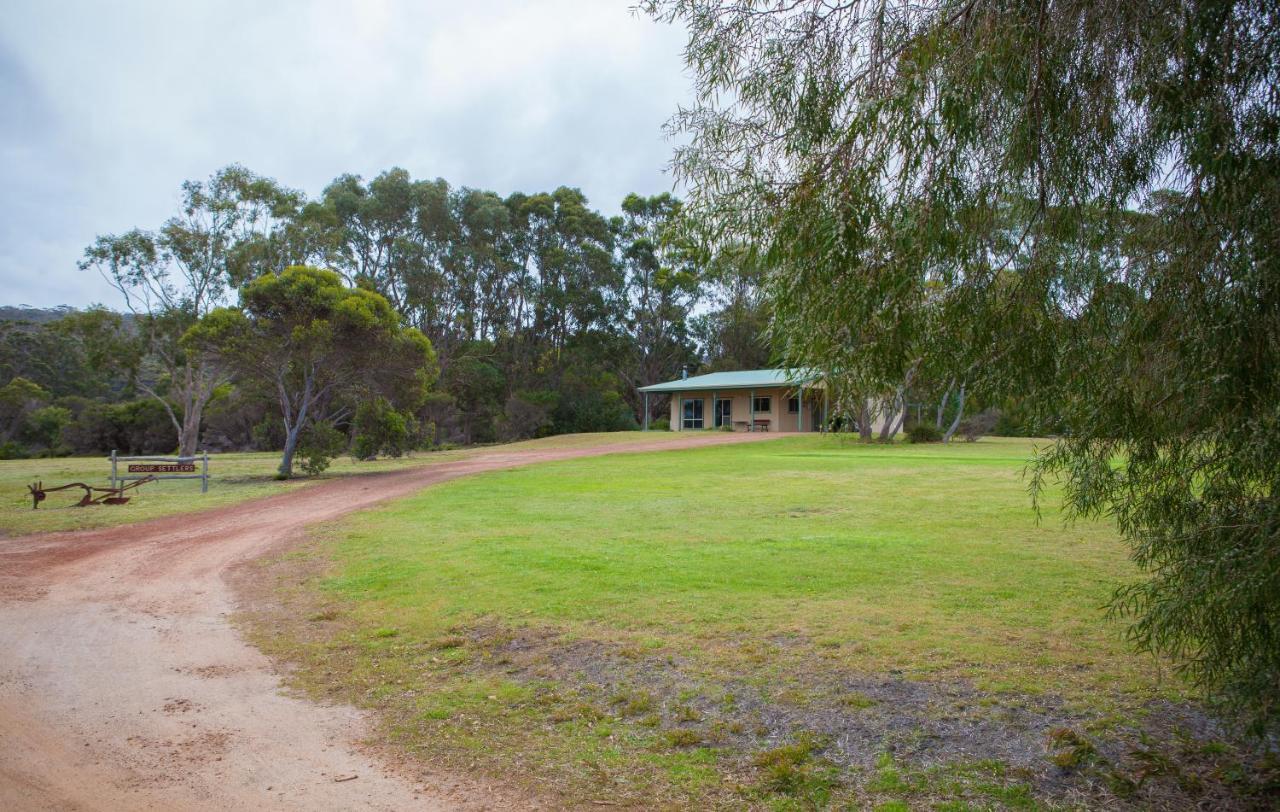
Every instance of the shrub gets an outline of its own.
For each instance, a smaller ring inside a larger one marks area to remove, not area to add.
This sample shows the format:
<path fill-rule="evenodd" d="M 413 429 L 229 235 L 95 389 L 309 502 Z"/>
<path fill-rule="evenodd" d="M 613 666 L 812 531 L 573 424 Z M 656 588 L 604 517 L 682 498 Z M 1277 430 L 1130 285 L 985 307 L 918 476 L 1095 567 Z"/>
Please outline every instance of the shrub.
<path fill-rule="evenodd" d="M 527 391 L 515 394 L 507 400 L 502 417 L 499 420 L 499 436 L 505 440 L 520 440 L 543 436 L 552 423 L 550 415 L 557 402 L 556 393 L 547 391 Z"/>
<path fill-rule="evenodd" d="M 163 406 L 152 398 L 113 404 L 89 403 L 74 403 L 78 410 L 72 409 L 74 416 L 62 430 L 60 439 L 72 453 L 87 454 L 117 450 L 123 454 L 169 453 L 174 449 L 175 437 L 173 425 Z"/>
<path fill-rule="evenodd" d="M 251 430 L 251 435 L 254 448 L 261 451 L 282 449 L 285 443 L 285 431 L 283 423 L 278 413 L 267 413 Z"/>
<path fill-rule="evenodd" d="M 663 417 L 651 421 L 650 426 L 651 430 L 660 431 L 670 431 L 670 422 L 669 418 Z"/>
<path fill-rule="evenodd" d="M 413 420 L 395 409 L 388 401 L 382 398 L 374 398 L 360 404 L 355 414 L 352 456 L 360 460 L 374 459 L 381 453 L 397 459 L 412 448 L 415 424 Z"/>
<path fill-rule="evenodd" d="M 21 430 L 21 439 L 52 456 L 70 450 L 64 448 L 61 438 L 63 429 L 72 422 L 72 414 L 70 410 L 59 406 L 47 406 L 35 410 L 27 415 Z"/>
<path fill-rule="evenodd" d="M 906 432 L 909 443 L 929 443 L 940 442 L 942 438 L 942 434 L 934 425 L 922 422 L 914 424 L 907 428 Z"/>
<path fill-rule="evenodd" d="M 298 453 L 301 459 L 300 466 L 305 473 L 312 476 L 320 474 L 326 469 L 333 458 L 341 454 L 347 446 L 347 437 L 330 423 L 313 424 L 305 430 L 299 444 Z"/>
<path fill-rule="evenodd" d="M 973 442 L 990 433 L 995 429 L 1000 420 L 1001 414 L 998 409 L 991 408 L 963 420 L 957 428 L 958 433 L 968 442 Z"/>

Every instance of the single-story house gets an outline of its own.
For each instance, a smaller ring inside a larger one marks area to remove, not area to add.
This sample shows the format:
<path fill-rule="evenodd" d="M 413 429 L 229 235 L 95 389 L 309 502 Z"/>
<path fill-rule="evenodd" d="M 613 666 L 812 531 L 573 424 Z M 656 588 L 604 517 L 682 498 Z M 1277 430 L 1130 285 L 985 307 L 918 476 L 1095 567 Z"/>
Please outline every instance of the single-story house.
<path fill-rule="evenodd" d="M 644 429 L 649 429 L 649 395 L 668 393 L 671 397 L 670 429 L 674 431 L 730 428 L 739 431 L 809 432 L 821 430 L 825 424 L 826 404 L 822 385 L 816 374 L 786 369 L 762 369 L 711 373 L 640 387 L 645 396 Z"/>

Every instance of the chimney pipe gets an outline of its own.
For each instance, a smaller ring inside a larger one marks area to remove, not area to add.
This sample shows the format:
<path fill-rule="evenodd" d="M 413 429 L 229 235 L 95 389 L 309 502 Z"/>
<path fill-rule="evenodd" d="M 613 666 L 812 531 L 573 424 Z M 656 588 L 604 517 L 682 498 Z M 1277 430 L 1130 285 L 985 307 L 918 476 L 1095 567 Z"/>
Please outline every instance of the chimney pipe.
<path fill-rule="evenodd" d="M 681 365 L 681 380 L 688 380 L 688 365 Z"/>

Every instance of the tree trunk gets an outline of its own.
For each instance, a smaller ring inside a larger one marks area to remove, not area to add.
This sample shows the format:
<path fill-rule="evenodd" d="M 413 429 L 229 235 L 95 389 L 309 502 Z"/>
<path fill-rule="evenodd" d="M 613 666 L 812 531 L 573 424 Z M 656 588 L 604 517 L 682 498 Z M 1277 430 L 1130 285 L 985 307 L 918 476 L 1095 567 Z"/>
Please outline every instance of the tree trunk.
<path fill-rule="evenodd" d="M 314 370 L 307 373 L 304 377 L 303 389 L 296 414 L 292 414 L 291 401 L 285 388 L 283 370 L 277 374 L 277 384 L 282 410 L 282 416 L 286 434 L 286 440 L 277 476 L 278 480 L 292 477 L 293 461 L 299 443 L 301 432 L 306 425 L 313 396 Z"/>
<path fill-rule="evenodd" d="M 301 422 L 291 427 L 286 434 L 286 439 L 281 462 L 278 471 L 278 479 L 289 479 L 292 475 L 293 463 L 300 437 Z"/>
<path fill-rule="evenodd" d="M 900 386 L 898 386 L 891 401 L 893 411 L 886 412 L 885 419 L 879 438 L 882 442 L 889 442 L 898 432 L 905 421 L 908 407 L 905 398 L 906 393 L 910 387 L 920 363 L 919 358 L 907 369 Z"/>
<path fill-rule="evenodd" d="M 892 436 L 891 432 L 893 431 L 900 412 L 898 408 L 900 398 L 896 397 L 891 401 L 893 410 L 886 410 L 884 417 L 884 421 L 878 439 L 882 442 L 888 442 Z"/>
<path fill-rule="evenodd" d="M 948 386 L 938 406 L 936 416 L 936 428 L 940 431 L 942 431 L 945 408 L 955 384 L 955 378 L 949 380 Z"/>
<path fill-rule="evenodd" d="M 904 401 L 894 424 L 889 427 L 889 430 L 885 439 L 890 442 L 901 430 L 905 422 L 905 418 L 908 410 Z"/>
<path fill-rule="evenodd" d="M 961 383 L 958 394 L 958 404 L 955 416 L 950 426 L 943 437 L 943 443 L 949 443 L 956 431 L 963 417 L 965 402 L 965 393 L 966 387 L 964 383 Z"/>
<path fill-rule="evenodd" d="M 182 457 L 193 457 L 197 451 L 203 404 L 195 400 L 186 411 L 184 411 L 181 431 L 179 437 L 179 448 L 178 455 Z"/>
<path fill-rule="evenodd" d="M 866 400 L 861 398 L 859 402 L 858 424 L 861 441 L 870 442 L 873 436 L 871 421 L 871 414 Z"/>

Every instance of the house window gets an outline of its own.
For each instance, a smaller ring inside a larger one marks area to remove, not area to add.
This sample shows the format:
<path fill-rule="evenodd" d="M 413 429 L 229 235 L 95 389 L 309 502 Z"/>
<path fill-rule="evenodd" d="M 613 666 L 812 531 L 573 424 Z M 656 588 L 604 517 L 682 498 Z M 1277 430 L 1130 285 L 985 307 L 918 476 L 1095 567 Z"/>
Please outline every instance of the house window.
<path fill-rule="evenodd" d="M 800 400 L 799 396 L 795 396 L 788 398 L 788 414 L 799 414 L 800 410 Z"/>
<path fill-rule="evenodd" d="M 702 429 L 704 426 L 704 414 L 703 409 L 704 401 L 701 399 L 684 399 L 682 406 L 682 428 L 687 429 Z"/>
<path fill-rule="evenodd" d="M 755 397 L 754 402 L 753 411 L 758 412 L 771 412 L 771 397 Z"/>

